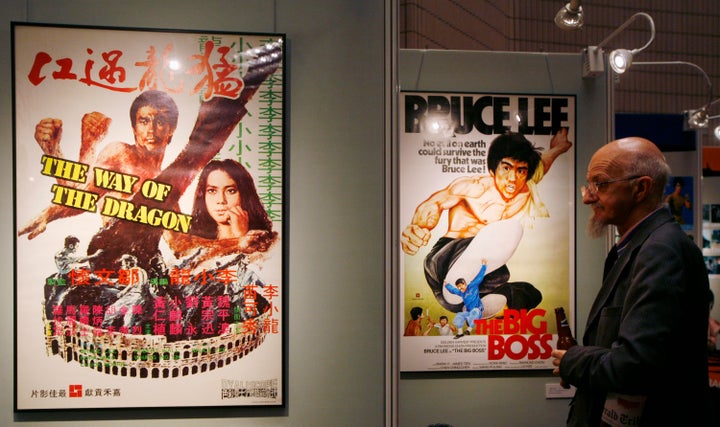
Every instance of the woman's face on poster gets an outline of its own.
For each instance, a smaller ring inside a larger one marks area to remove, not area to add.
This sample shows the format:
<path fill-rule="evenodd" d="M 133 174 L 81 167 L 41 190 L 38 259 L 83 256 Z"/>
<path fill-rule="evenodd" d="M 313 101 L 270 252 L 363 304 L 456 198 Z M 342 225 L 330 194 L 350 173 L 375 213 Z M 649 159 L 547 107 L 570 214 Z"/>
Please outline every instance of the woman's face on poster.
<path fill-rule="evenodd" d="M 208 176 L 205 192 L 205 201 L 208 212 L 215 221 L 220 224 L 225 224 L 229 222 L 230 218 L 230 209 L 240 207 L 241 198 L 237 185 L 230 175 L 222 170 L 216 170 L 211 172 Z"/>

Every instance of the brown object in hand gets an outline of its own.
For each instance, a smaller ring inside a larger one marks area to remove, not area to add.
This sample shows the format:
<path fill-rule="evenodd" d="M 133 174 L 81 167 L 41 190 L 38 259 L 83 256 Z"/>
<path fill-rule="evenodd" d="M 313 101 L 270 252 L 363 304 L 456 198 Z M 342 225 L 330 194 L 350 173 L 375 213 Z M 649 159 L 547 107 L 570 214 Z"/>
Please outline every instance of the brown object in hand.
<path fill-rule="evenodd" d="M 571 347 L 577 345 L 577 342 L 573 336 L 566 317 L 565 312 L 563 307 L 557 307 L 555 310 L 558 338 L 556 348 L 562 350 L 567 350 Z M 562 387 L 567 389 L 571 387 L 561 379 L 560 383 Z"/>
<path fill-rule="evenodd" d="M 575 345 L 577 345 L 577 342 L 573 336 L 563 308 L 558 306 L 555 310 L 558 338 L 556 346 L 557 349 L 566 350 Z"/>

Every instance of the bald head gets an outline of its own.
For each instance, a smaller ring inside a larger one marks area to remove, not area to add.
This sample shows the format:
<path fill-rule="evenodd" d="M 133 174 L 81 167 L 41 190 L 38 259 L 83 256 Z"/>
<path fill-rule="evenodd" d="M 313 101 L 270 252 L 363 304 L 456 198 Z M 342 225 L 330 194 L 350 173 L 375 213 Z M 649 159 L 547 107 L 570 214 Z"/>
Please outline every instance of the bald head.
<path fill-rule="evenodd" d="M 628 137 L 612 141 L 599 149 L 593 157 L 598 156 L 608 157 L 607 161 L 627 169 L 629 164 L 633 162 L 634 157 L 653 158 L 655 162 L 665 163 L 665 156 L 654 143 L 644 138 L 638 137 Z"/>
<path fill-rule="evenodd" d="M 598 149 L 592 158 L 590 164 L 596 167 L 601 166 L 609 175 L 617 177 L 642 176 L 649 176 L 654 181 L 650 193 L 650 203 L 655 204 L 662 203 L 663 194 L 670 174 L 670 169 L 662 152 L 652 141 L 639 137 L 628 137 L 612 141 Z"/>
<path fill-rule="evenodd" d="M 622 234 L 663 204 L 664 194 L 670 171 L 664 156 L 655 144 L 646 139 L 638 137 L 629 137 L 610 142 L 598 149 L 592 157 L 588 166 L 587 181 L 595 184 L 595 191 L 583 193 L 583 203 L 590 206 L 593 210 L 588 229 L 591 236 L 600 236 L 604 228 L 610 224 L 615 225 Z"/>

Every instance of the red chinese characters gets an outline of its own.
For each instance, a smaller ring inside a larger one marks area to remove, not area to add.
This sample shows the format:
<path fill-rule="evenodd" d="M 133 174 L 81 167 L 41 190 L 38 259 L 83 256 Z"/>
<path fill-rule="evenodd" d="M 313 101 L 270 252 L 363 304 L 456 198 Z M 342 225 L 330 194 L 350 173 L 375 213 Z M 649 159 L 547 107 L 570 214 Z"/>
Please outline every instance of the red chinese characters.
<path fill-rule="evenodd" d="M 142 60 L 135 61 L 128 57 L 123 50 L 111 49 L 96 52 L 94 48 L 86 48 L 82 57 L 54 57 L 51 52 L 38 51 L 27 75 L 28 81 L 36 87 L 50 79 L 56 81 L 75 81 L 82 84 L 115 92 L 132 92 L 137 90 L 156 89 L 179 94 L 186 86 L 185 78 L 190 79 L 191 94 L 203 93 L 203 99 L 208 100 L 216 96 L 234 99 L 238 98 L 244 86 L 240 73 L 240 66 L 234 62 L 232 47 L 222 45 L 216 46 L 212 40 L 206 40 L 201 53 L 190 55 L 186 62 L 192 65 L 182 68 L 183 61 L 174 54 L 174 46 L 168 43 L 159 55 L 155 45 L 150 45 L 146 51 L 146 57 Z M 140 76 L 135 84 L 128 80 L 140 68 Z"/>

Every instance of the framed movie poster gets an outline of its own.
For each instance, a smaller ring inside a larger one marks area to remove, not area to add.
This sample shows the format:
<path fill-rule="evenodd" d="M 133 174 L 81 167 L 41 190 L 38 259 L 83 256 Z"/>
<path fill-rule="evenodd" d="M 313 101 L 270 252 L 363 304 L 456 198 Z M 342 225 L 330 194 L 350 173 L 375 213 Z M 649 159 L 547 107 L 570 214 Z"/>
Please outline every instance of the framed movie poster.
<path fill-rule="evenodd" d="M 400 301 L 400 370 L 405 371 L 432 371 L 552 369 L 550 354 L 557 339 L 555 307 L 574 312 L 574 288 L 575 114 L 575 96 L 555 96 L 504 94 L 401 92 L 398 148 Z"/>
<path fill-rule="evenodd" d="M 284 404 L 283 344 L 285 340 L 283 251 L 284 149 L 284 35 L 57 26 L 13 23 L 15 218 L 15 410 L 148 407 L 263 406 Z"/>

